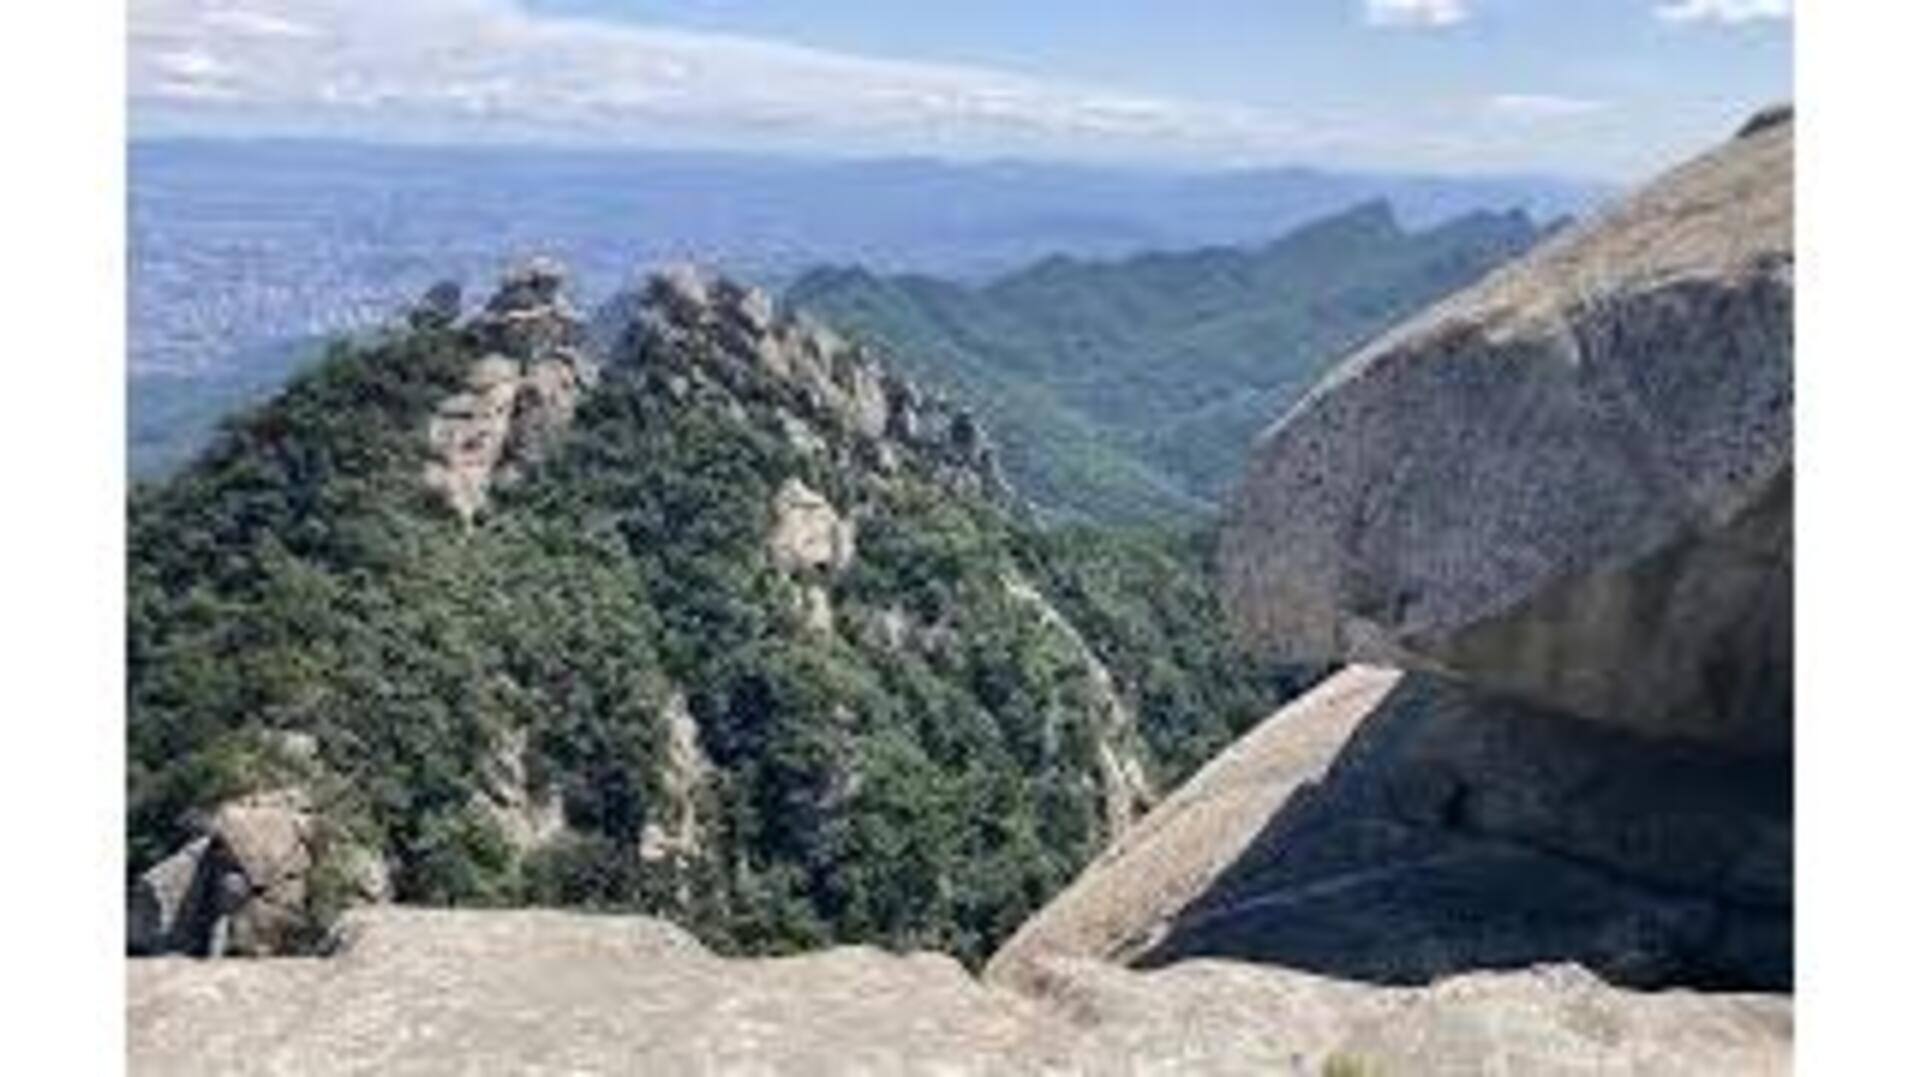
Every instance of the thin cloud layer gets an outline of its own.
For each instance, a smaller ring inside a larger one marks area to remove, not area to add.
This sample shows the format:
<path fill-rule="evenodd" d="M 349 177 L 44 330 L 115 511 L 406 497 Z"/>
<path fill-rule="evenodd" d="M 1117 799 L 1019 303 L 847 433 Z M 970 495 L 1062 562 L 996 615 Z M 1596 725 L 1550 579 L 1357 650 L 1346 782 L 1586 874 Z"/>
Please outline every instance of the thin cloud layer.
<path fill-rule="evenodd" d="M 1608 102 L 1548 94 L 1524 93 L 1510 93 L 1492 96 L 1487 102 L 1487 110 L 1499 116 L 1522 120 L 1548 120 L 1584 116 L 1604 111 L 1609 107 Z"/>
<path fill-rule="evenodd" d="M 1792 17 L 1792 0 L 1677 0 L 1655 10 L 1658 17 L 1669 22 L 1711 22 L 1735 24 L 1759 20 L 1786 19 Z"/>
<path fill-rule="evenodd" d="M 1440 27 L 1452 25 L 1465 21 L 1468 16 L 1467 0 L 1366 0 L 1365 10 L 1366 20 L 1371 25 L 1397 27 Z"/>
<path fill-rule="evenodd" d="M 460 125 L 463 130 L 505 129 L 610 138 L 777 136 L 825 145 L 1062 146 L 1120 152 L 1207 151 L 1269 156 L 1310 149 L 1316 140 L 1299 123 L 1263 110 L 1106 91 L 974 67 L 886 60 L 736 36 L 533 14 L 506 0 L 279 0 L 267 11 L 263 0 L 132 0 L 130 85 L 136 108 L 235 110 Z"/>

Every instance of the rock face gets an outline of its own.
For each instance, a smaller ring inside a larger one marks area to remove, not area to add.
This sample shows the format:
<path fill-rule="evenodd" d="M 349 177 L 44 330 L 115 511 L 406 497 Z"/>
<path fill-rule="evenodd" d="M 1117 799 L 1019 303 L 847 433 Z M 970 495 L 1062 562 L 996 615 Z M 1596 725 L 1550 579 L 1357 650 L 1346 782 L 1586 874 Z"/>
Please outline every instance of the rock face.
<path fill-rule="evenodd" d="M 523 854 L 551 843 L 565 831 L 566 823 L 563 801 L 556 788 L 536 789 L 531 786 L 526 762 L 528 738 L 524 730 L 516 729 L 498 738 L 487 760 L 487 795 L 477 797 L 477 806 L 491 818 L 498 832 L 517 853 Z"/>
<path fill-rule="evenodd" d="M 1155 966 L 1198 957 L 1225 957 L 1379 983 L 1417 985 L 1473 971 L 1576 962 L 1622 985 L 1656 986 L 1677 982 L 1787 987 L 1791 977 L 1791 803 L 1785 775 L 1712 752 L 1485 698 L 1443 678 L 1356 666 L 1338 674 L 1258 727 L 1150 813 L 1008 942 L 987 966 L 989 980 L 1029 989 L 1043 987 L 1047 962 L 1065 956 Z"/>
<path fill-rule="evenodd" d="M 1157 799 L 1140 756 L 1138 722 L 1116 688 L 1110 671 L 1084 639 L 1080 632 L 1030 581 L 1012 575 L 1003 582 L 1010 596 L 1033 610 L 1038 619 L 1063 638 L 1081 663 L 1100 718 L 1096 734 L 1096 749 L 1105 804 L 1106 833 L 1110 839 L 1123 833 Z"/>
<path fill-rule="evenodd" d="M 663 367 L 687 367 L 688 357 L 697 357 L 697 366 L 679 373 L 678 392 L 690 393 L 709 378 L 728 392 L 747 391 L 750 371 L 772 376 L 792 399 L 783 419 L 788 439 L 798 447 L 826 451 L 819 427 L 828 423 L 851 431 L 863 452 L 859 465 L 889 470 L 908 452 L 937 468 L 944 482 L 1001 498 L 1009 497 L 994 450 L 971 413 L 934 394 L 921 392 L 888 371 L 869 347 L 846 340 L 806 314 L 780 310 L 765 292 L 685 266 L 675 266 L 649 276 L 635 291 L 612 299 L 595 319 L 594 335 L 611 342 L 611 352 Z M 625 318 L 626 329 L 614 329 Z"/>
<path fill-rule="evenodd" d="M 1361 661 L 1446 673 L 1559 710 L 1652 733 L 1722 741 L 1753 751 L 1785 751 L 1791 734 L 1792 122 L 1779 117 L 1660 180 L 1592 223 L 1568 232 L 1352 356 L 1259 441 L 1223 542 L 1229 605 L 1253 637 L 1290 656 Z"/>
<path fill-rule="evenodd" d="M 454 912 L 389 908 L 350 913 L 334 956 L 247 962 L 145 961 L 128 971 L 129 1049 L 136 1072 L 214 1077 L 221 1074 L 667 1073 L 873 1075 L 1321 1074 L 1338 1057 L 1389 1073 L 1516 1073 L 1552 1077 L 1613 1073 L 1702 1077 L 1767 1077 L 1789 1073 L 1790 1015 L 1779 1000 L 1746 996 L 1633 996 L 1569 968 L 1463 978 L 1430 992 L 1377 988 L 1283 971 L 1202 961 L 1146 974 L 1088 962 L 1063 962 L 1049 970 L 1048 993 L 1036 998 L 981 985 L 949 958 L 849 948 L 778 960 L 716 958 L 676 927 L 651 919 L 533 912 Z"/>
<path fill-rule="evenodd" d="M 130 890 L 128 901 L 128 948 L 132 953 L 194 952 L 204 947 L 209 925 L 201 923 L 203 881 L 201 867 L 211 839 L 200 836 L 142 874 Z"/>
<path fill-rule="evenodd" d="M 582 393 L 598 378 L 598 363 L 587 355 L 585 325 L 563 295 L 564 271 L 548 259 L 536 259 L 509 273 L 487 305 L 465 328 L 488 352 L 469 371 L 467 389 L 443 401 L 429 420 L 427 436 L 431 454 L 422 481 L 442 494 L 453 510 L 469 522 L 487 506 L 489 492 L 496 484 L 513 482 L 569 424 Z M 414 325 L 448 326 L 458 312 L 458 291 L 449 298 L 436 286 L 415 310 Z"/>
<path fill-rule="evenodd" d="M 1194 901 L 1246 851 L 1294 793 L 1320 779 L 1341 746 L 1392 687 L 1398 675 L 1386 670 L 1356 670 L 1337 675 L 1254 729 L 1202 769 L 1117 840 L 1100 859 L 1032 918 L 996 953 L 985 971 L 989 981 L 1038 990 L 1044 961 L 1053 958 L 1129 961 L 1166 932 L 1166 923 Z"/>
<path fill-rule="evenodd" d="M 689 709 L 685 695 L 675 695 L 666 708 L 667 750 L 661 773 L 661 785 L 666 801 L 663 818 L 650 819 L 644 826 L 640 840 L 639 856 L 646 862 L 699 855 L 704 849 L 704 829 L 701 818 L 701 793 L 714 769 L 699 740 L 699 728 Z"/>
<path fill-rule="evenodd" d="M 321 821 L 304 790 L 292 787 L 247 796 L 218 806 L 199 825 L 203 833 L 141 876 L 129 893 L 128 949 L 136 954 L 174 952 L 210 956 L 260 956 L 311 949 L 325 932 L 330 902 L 382 902 L 391 895 L 383 864 Z"/>
<path fill-rule="evenodd" d="M 851 520 L 844 519 L 827 499 L 797 478 L 789 478 L 777 491 L 773 506 L 774 527 L 768 541 L 770 554 L 777 568 L 790 573 L 806 572 L 826 574 L 840 571 L 850 565 L 855 552 L 856 527 Z"/>

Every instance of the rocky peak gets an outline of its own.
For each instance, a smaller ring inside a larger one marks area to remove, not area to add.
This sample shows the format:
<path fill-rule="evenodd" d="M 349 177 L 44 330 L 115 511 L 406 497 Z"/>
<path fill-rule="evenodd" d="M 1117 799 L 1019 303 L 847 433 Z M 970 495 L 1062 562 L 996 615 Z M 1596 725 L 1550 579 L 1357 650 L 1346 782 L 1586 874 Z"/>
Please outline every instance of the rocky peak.
<path fill-rule="evenodd" d="M 566 277 L 565 269 L 551 258 L 537 257 L 508 271 L 490 300 L 469 326 L 486 350 L 528 362 L 557 358 L 578 359 L 586 327 L 563 293 Z"/>
<path fill-rule="evenodd" d="M 1794 106 L 1790 101 L 1765 108 L 1756 113 L 1745 122 L 1736 134 L 1736 138 L 1747 138 L 1779 126 L 1792 124 L 1794 117 Z"/>
<path fill-rule="evenodd" d="M 408 311 L 407 319 L 411 327 L 417 330 L 441 330 L 451 327 L 458 319 L 462 311 L 463 289 L 461 284 L 454 280 L 443 280 L 432 285 Z"/>
<path fill-rule="evenodd" d="M 431 454 L 422 481 L 442 494 L 457 514 L 469 521 L 487 505 L 492 487 L 513 480 L 569 425 L 581 394 L 598 380 L 598 365 L 588 353 L 585 325 L 564 295 L 565 271 L 552 259 L 536 258 L 509 271 L 491 298 L 463 328 L 482 355 L 469 370 L 466 390 L 445 399 L 430 417 L 427 436 Z M 444 324 L 450 309 L 458 313 L 457 290 L 450 296 L 437 284 L 414 310 L 413 325 Z"/>
<path fill-rule="evenodd" d="M 835 445 L 883 472 L 916 461 L 947 482 L 999 497 L 1008 496 L 993 450 L 976 418 L 940 396 L 920 391 L 889 370 L 874 349 L 843 337 L 805 312 L 783 309 L 763 290 L 689 265 L 674 265 L 650 275 L 637 289 L 608 303 L 599 333 L 615 341 L 615 356 L 667 374 L 675 392 L 685 393 L 700 385 L 718 389 L 736 402 L 763 397 L 770 386 L 781 404 L 776 424 L 795 445 L 814 451 Z M 616 333 L 604 328 L 604 321 L 625 317 L 626 328 Z"/>

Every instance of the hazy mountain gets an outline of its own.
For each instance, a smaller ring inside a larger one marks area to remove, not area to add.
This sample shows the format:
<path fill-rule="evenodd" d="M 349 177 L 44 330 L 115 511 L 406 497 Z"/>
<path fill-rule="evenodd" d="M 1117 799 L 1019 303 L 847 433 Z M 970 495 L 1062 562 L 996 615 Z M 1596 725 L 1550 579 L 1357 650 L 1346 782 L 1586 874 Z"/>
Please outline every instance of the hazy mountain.
<path fill-rule="evenodd" d="M 1048 510 L 1107 519 L 1134 519 L 1205 511 L 1237 477 L 1246 446 L 1259 427 L 1307 388 L 1328 364 L 1372 335 L 1529 248 L 1542 234 L 1523 212 L 1475 212 L 1420 231 L 1404 228 L 1387 202 L 1373 201 L 1306 225 L 1265 246 L 1147 254 L 1117 261 L 1090 261 L 1057 256 L 979 285 L 922 276 L 885 277 L 863 269 L 823 269 L 805 275 L 788 290 L 789 300 L 858 335 L 884 343 L 916 376 L 948 387 L 995 419 L 1013 484 Z"/>
<path fill-rule="evenodd" d="M 1203 174 L 1015 162 L 947 163 L 929 160 L 837 160 L 718 154 L 513 147 L 433 147 L 286 141 L 141 141 L 130 146 L 132 369 L 200 370 L 224 365 L 265 341 L 375 324 L 441 276 L 483 285 L 516 256 L 545 251 L 569 262 L 583 297 L 600 297 L 631 283 L 637 267 L 690 256 L 769 285 L 813 264 L 856 263 L 881 271 L 970 276 L 999 272 L 1052 253 L 1107 257 L 1154 249 L 1262 241 L 1298 223 L 1368 198 L 1386 198 L 1415 227 L 1475 209 L 1523 208 L 1541 219 L 1587 208 L 1598 194 L 1594 185 L 1529 177 L 1456 179 L 1289 170 Z"/>

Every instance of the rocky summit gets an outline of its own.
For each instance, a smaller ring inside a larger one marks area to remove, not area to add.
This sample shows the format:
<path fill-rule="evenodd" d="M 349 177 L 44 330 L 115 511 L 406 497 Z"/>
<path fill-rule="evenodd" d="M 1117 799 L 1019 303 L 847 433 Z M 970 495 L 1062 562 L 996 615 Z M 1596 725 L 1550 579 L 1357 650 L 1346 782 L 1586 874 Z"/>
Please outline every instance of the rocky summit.
<path fill-rule="evenodd" d="M 138 962 L 130 971 L 129 1033 L 136 1073 L 200 1077 L 268 1073 L 443 1075 L 479 1073 L 792 1075 L 796 1077 L 946 1077 L 1376 1073 L 1433 1075 L 1507 1073 L 1562 1077 L 1608 1074 L 1768 1077 L 1786 1074 L 1791 1018 L 1784 1002 L 1760 996 L 1625 993 L 1569 966 L 1463 977 L 1430 991 L 1382 988 L 1251 965 L 1199 961 L 1147 973 L 1087 961 L 1058 963 L 1038 997 L 981 984 L 948 957 L 851 948 L 787 958 L 751 960 L 717 958 L 672 924 L 650 919 L 539 912 L 467 912 L 385 909 L 352 913 L 339 951 L 329 957 L 207 963 L 175 958 Z"/>

